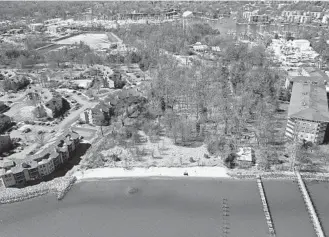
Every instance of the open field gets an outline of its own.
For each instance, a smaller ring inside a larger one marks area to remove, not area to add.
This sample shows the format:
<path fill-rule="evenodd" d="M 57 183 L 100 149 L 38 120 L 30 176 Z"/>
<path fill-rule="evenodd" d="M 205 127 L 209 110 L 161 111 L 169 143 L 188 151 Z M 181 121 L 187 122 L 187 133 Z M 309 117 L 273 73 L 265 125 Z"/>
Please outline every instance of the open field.
<path fill-rule="evenodd" d="M 2 221 L 0 225 L 2 237 L 23 236 L 42 236 L 46 233 L 50 236 L 66 236 L 69 232 L 71 237 L 104 236 L 110 234 L 114 237 L 131 237 L 135 236 L 156 237 L 178 236 L 182 237 L 199 236 L 215 237 L 222 236 L 223 218 L 222 202 L 224 198 L 228 199 L 229 213 L 228 221 L 230 226 L 230 236 L 241 237 L 249 236 L 256 237 L 262 237 L 267 236 L 267 228 L 256 183 L 252 181 L 223 181 L 219 179 L 136 179 L 132 180 L 85 182 L 75 185 L 63 200 L 59 202 L 52 196 L 46 196 L 18 203 L 3 206 L 0 215 Z M 128 187 L 137 188 L 137 193 L 128 194 Z M 307 235 L 299 235 L 303 237 Z"/>
<path fill-rule="evenodd" d="M 276 181 L 264 180 L 263 183 L 266 196 L 273 220 L 277 236 L 294 237 L 299 236 L 316 237 L 315 232 L 312 225 L 311 220 L 308 215 L 302 196 L 298 188 L 298 184 L 291 181 Z"/>
<path fill-rule="evenodd" d="M 309 182 L 305 182 L 306 185 L 313 202 L 313 204 L 318 214 L 318 216 L 322 224 L 323 231 L 328 235 L 329 233 L 329 224 L 328 226 L 329 220 L 329 184 L 323 182 L 319 183 Z"/>
<path fill-rule="evenodd" d="M 82 41 L 93 49 L 98 49 L 109 48 L 112 42 L 109 38 L 107 34 L 91 34 L 87 33 L 89 34 L 82 34 L 71 37 L 66 39 L 60 40 L 55 43 L 60 44 L 68 45 L 77 43 L 78 44 Z"/>

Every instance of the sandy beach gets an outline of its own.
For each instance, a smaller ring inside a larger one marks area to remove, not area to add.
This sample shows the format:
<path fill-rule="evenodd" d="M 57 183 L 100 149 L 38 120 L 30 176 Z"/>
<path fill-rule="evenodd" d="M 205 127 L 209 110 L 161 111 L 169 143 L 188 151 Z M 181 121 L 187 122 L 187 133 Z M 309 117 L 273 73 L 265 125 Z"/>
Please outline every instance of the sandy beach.
<path fill-rule="evenodd" d="M 84 171 L 78 171 L 72 175 L 76 176 L 78 181 L 80 180 L 93 179 L 110 178 L 133 177 L 179 177 L 184 177 L 186 173 L 192 177 L 202 177 L 225 178 L 230 178 L 226 171 L 226 168 L 220 167 L 196 167 L 178 168 L 156 167 L 152 167 L 148 168 L 133 168 L 129 170 L 122 168 L 102 168 L 92 169 Z"/>

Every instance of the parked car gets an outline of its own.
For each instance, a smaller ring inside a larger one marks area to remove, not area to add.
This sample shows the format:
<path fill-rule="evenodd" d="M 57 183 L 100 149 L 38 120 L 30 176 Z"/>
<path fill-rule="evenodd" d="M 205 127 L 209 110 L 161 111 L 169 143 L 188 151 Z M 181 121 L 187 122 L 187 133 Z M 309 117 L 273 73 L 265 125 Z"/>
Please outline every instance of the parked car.
<path fill-rule="evenodd" d="M 29 128 L 27 128 L 23 130 L 23 133 L 27 133 L 31 132 L 31 129 Z"/>

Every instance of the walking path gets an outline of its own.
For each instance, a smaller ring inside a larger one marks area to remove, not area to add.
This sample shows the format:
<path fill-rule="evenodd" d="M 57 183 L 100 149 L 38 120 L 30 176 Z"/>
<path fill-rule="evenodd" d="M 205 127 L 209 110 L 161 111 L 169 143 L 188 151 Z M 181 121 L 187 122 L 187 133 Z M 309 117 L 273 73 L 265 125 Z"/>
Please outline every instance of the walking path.
<path fill-rule="evenodd" d="M 272 218 L 269 210 L 268 205 L 266 198 L 265 193 L 263 186 L 263 184 L 260 176 L 258 176 L 257 179 L 257 183 L 261 198 L 264 212 L 270 235 L 270 236 L 275 237 L 276 235 L 274 227 Z"/>
<path fill-rule="evenodd" d="M 302 193 L 303 197 L 304 200 L 311 219 L 317 236 L 320 237 L 325 237 L 320 221 L 317 215 L 311 199 L 307 190 L 304 182 L 299 172 L 297 171 L 295 171 L 297 178 L 298 181 L 298 185 Z"/>

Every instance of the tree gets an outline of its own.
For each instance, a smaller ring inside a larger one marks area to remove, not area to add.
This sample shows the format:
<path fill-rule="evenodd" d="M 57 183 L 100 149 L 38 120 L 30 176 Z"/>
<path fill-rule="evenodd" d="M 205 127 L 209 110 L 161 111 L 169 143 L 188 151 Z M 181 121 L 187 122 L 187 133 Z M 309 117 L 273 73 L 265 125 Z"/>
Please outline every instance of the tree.
<path fill-rule="evenodd" d="M 59 68 L 64 61 L 65 63 L 65 55 L 63 50 L 58 50 L 60 51 L 53 51 L 49 52 L 46 56 L 46 60 L 49 65 L 53 67 L 57 67 Z"/>
<path fill-rule="evenodd" d="M 40 147 L 44 145 L 45 143 L 45 133 L 43 131 L 39 131 L 35 133 L 34 136 L 36 141 Z"/>

